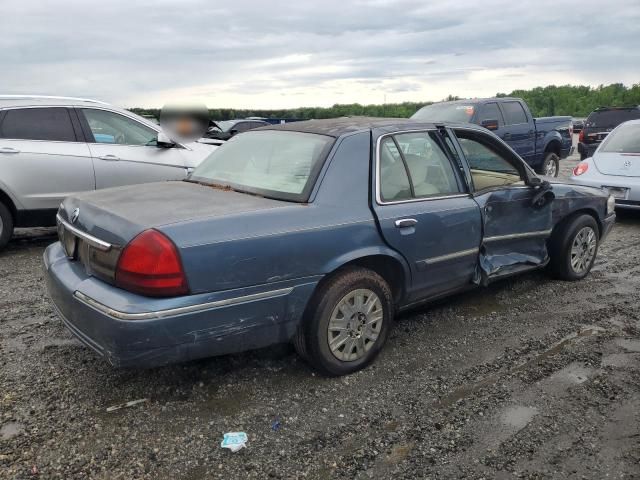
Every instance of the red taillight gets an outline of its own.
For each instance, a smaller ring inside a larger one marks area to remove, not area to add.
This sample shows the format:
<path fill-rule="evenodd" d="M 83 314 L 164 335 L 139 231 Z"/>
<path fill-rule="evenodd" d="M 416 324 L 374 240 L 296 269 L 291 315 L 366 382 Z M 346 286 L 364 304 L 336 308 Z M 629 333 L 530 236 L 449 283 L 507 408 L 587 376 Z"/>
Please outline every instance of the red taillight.
<path fill-rule="evenodd" d="M 584 142 L 584 138 L 585 134 L 584 131 L 584 127 L 583 125 L 583 129 L 580 131 L 578 140 L 580 141 L 578 142 Z"/>
<path fill-rule="evenodd" d="M 115 278 L 116 285 L 126 290 L 148 296 L 173 296 L 188 294 L 188 285 L 177 249 L 170 239 L 158 231 L 154 230 L 146 230 L 134 238 L 124 249 L 118 261 Z"/>
<path fill-rule="evenodd" d="M 587 172 L 589 166 L 587 162 L 580 162 L 573 170 L 573 175 L 575 176 L 579 176 Z"/>

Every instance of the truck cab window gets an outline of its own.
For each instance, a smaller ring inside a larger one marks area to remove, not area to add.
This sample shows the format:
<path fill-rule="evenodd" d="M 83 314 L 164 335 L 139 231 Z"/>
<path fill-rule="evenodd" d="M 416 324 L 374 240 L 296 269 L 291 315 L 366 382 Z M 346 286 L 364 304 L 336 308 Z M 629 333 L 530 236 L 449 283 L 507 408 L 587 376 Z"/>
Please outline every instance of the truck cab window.
<path fill-rule="evenodd" d="M 505 115 L 505 121 L 506 125 L 511 125 L 524 124 L 528 123 L 527 116 L 522 106 L 519 102 L 515 101 L 508 101 L 501 104 Z"/>
<path fill-rule="evenodd" d="M 480 122 L 488 120 L 497 120 L 500 126 L 504 124 L 503 118 L 497 103 L 492 102 L 484 105 L 481 112 Z"/>

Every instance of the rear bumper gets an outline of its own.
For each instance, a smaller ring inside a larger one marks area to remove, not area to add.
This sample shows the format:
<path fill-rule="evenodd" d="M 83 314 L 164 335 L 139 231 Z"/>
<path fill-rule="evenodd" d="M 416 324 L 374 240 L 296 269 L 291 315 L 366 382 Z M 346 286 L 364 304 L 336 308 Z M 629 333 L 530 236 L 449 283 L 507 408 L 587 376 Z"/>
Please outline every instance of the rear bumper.
<path fill-rule="evenodd" d="M 47 288 L 56 310 L 66 327 L 80 340 L 115 367 L 153 367 L 200 358 L 237 352 L 263 347 L 289 340 L 295 332 L 305 307 L 319 279 L 312 278 L 229 291 L 165 299 L 153 299 L 129 293 L 88 276 L 77 262 L 68 261 L 59 242 L 47 247 L 44 255 L 45 273 Z"/>
<path fill-rule="evenodd" d="M 581 142 L 579 142 L 578 145 L 578 151 L 582 156 L 587 157 L 591 157 L 600 144 L 598 143 L 593 143 L 589 144 Z"/>

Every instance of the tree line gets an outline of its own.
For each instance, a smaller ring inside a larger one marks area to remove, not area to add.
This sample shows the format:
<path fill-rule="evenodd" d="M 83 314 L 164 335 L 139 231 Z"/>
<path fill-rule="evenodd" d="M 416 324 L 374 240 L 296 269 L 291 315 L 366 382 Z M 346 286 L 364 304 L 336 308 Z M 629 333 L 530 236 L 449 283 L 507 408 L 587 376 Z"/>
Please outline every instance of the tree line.
<path fill-rule="evenodd" d="M 585 117 L 596 108 L 603 106 L 629 106 L 640 105 L 640 83 L 628 87 L 620 83 L 595 87 L 570 85 L 538 87 L 528 90 L 515 90 L 509 93 L 496 93 L 498 97 L 511 96 L 523 98 L 528 104 L 534 116 L 570 115 L 576 117 Z M 357 103 L 351 104 L 336 104 L 330 107 L 303 107 L 292 109 L 247 109 L 215 108 L 209 110 L 212 120 L 224 120 L 251 117 L 297 119 L 313 119 L 332 118 L 344 116 L 363 116 L 408 118 L 420 108 L 432 102 L 424 102 L 411 102 L 362 105 Z M 160 109 L 130 108 L 135 113 L 159 117 Z M 449 95 L 444 101 L 457 100 L 459 97 Z"/>

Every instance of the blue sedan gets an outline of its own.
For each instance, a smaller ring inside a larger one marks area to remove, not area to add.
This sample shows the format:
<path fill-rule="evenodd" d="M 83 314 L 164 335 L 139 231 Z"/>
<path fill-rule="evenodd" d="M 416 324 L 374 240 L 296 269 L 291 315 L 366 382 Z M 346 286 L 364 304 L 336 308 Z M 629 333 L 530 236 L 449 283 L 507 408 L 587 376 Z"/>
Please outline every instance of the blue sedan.
<path fill-rule="evenodd" d="M 59 241 L 47 248 L 44 257 L 48 290 L 63 322 L 73 334 L 115 366 L 147 367 L 258 348 L 291 340 L 302 357 L 326 375 L 344 375 L 358 370 L 370 363 L 385 345 L 396 313 L 442 296 L 543 267 L 562 280 L 578 280 L 589 274 L 600 244 L 615 223 L 614 200 L 601 189 L 547 180 L 536 175 L 503 141 L 485 129 L 469 124 L 438 125 L 399 119 L 344 118 L 269 126 L 238 135 L 210 155 L 187 180 L 94 191 L 65 199 L 57 214 Z"/>

